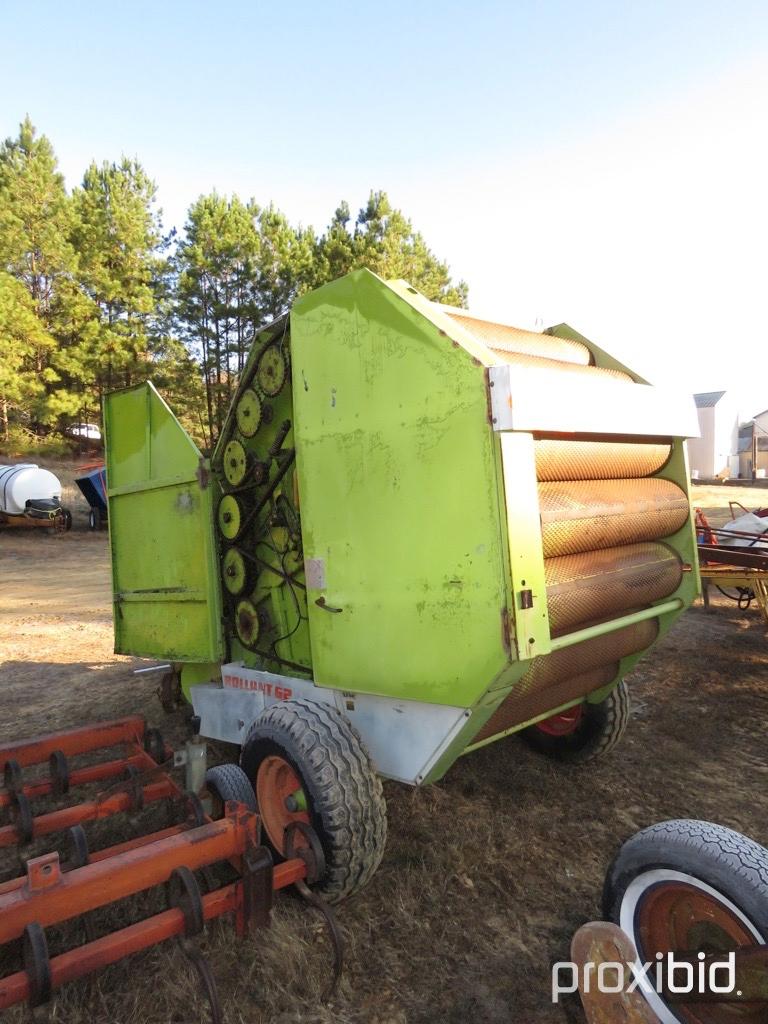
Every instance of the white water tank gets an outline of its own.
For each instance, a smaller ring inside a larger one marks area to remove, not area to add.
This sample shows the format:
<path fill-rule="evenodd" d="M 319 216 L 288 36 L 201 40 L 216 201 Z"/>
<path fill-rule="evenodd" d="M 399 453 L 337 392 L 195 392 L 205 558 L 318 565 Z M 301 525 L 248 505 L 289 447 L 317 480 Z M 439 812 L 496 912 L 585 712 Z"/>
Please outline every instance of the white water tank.
<path fill-rule="evenodd" d="M 0 511 L 10 515 L 24 514 L 27 500 L 36 500 L 59 499 L 62 491 L 60 480 L 48 470 L 39 468 L 36 464 L 19 464 L 14 466 L 0 465 Z"/>

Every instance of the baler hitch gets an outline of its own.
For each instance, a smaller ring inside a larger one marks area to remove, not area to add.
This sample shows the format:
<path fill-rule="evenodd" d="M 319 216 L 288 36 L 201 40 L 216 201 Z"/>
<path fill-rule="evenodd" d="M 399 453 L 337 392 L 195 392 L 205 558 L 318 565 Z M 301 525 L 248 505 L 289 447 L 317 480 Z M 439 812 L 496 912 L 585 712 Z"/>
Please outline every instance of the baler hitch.
<path fill-rule="evenodd" d="M 0 1010 L 25 1001 L 33 1008 L 48 1001 L 59 987 L 170 938 L 176 938 L 200 979 L 214 1024 L 222 1022 L 220 1001 L 211 970 L 195 941 L 208 921 L 228 914 L 233 916 L 237 935 L 242 938 L 258 927 L 269 927 L 274 891 L 293 885 L 326 917 L 334 949 L 334 975 L 326 999 L 334 992 L 342 969 L 342 940 L 331 910 L 307 887 L 324 873 L 322 848 L 312 828 L 300 823 L 301 842 L 296 841 L 296 828 L 286 836 L 286 859 L 275 866 L 270 850 L 261 844 L 260 816 L 240 803 L 226 802 L 223 817 L 211 820 L 197 794 L 182 791 L 165 768 L 173 763 L 173 754 L 138 716 L 87 728 L 71 730 L 0 748 L 0 766 L 6 786 L 0 792 L 0 809 L 6 808 L 13 820 L 0 828 L 0 847 L 22 846 L 54 832 L 68 833 L 69 857 L 63 862 L 56 850 L 26 860 L 24 874 L 0 884 L 0 945 L 22 940 L 22 970 L 0 979 Z M 147 804 L 164 799 L 182 808 L 182 822 L 148 835 L 139 835 L 105 849 L 91 852 L 82 823 L 127 811 L 139 811 Z M 91 912 L 158 886 L 166 887 L 166 910 L 99 938 L 94 937 Z M 33 816 L 31 801 L 40 796 L 62 796 L 78 785 L 114 779 L 120 780 L 92 799 Z M 85 923 L 87 940 L 82 946 L 52 955 L 48 945 L 48 929 L 81 916 Z M 71 758 L 115 746 L 122 746 L 122 756 L 85 767 L 71 767 Z M 218 889 L 210 867 L 226 860 L 240 877 Z M 25 780 L 26 769 L 48 762 L 48 776 Z M 196 873 L 206 880 L 203 895 Z"/>

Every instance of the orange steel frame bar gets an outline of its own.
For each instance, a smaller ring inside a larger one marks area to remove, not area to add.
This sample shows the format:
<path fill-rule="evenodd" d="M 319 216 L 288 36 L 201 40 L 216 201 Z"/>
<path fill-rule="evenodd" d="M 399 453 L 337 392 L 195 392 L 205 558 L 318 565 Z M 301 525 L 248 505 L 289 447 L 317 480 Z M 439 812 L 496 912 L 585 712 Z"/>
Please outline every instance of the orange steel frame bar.
<path fill-rule="evenodd" d="M 145 760 L 137 755 L 113 760 L 74 770 L 70 774 L 70 787 L 96 782 L 119 777 L 130 763 L 141 768 Z M 53 792 L 53 784 L 49 781 L 40 781 L 23 786 L 22 791 L 29 799 L 47 795 Z M 0 792 L 0 809 L 9 806 L 13 801 L 12 795 L 5 792 Z"/>
<path fill-rule="evenodd" d="M 0 945 L 22 936 L 25 926 L 34 922 L 45 928 L 166 882 L 176 867 L 184 865 L 193 871 L 213 863 L 242 855 L 248 846 L 258 846 L 258 817 L 249 811 L 226 817 L 65 873 L 60 871 L 58 853 L 49 854 L 29 861 L 25 885 L 0 895 Z"/>
<path fill-rule="evenodd" d="M 101 800 L 97 799 L 57 810 L 33 818 L 33 834 L 34 838 L 70 828 L 85 821 L 98 820 L 133 809 L 134 803 L 132 795 L 127 792 L 118 792 Z M 167 777 L 142 787 L 144 805 L 180 794 L 179 790 L 171 778 Z M 19 834 L 17 826 L 12 824 L 0 827 L 0 848 L 12 846 L 17 843 Z"/>
<path fill-rule="evenodd" d="M 23 767 L 44 762 L 57 750 L 68 756 L 85 753 L 127 742 L 140 743 L 145 731 L 145 719 L 141 716 L 129 716 L 122 718 L 84 727 L 69 729 L 47 734 L 30 740 L 20 741 L 5 745 L 0 750 L 0 772 L 4 770 L 7 760 L 15 760 Z"/>
<path fill-rule="evenodd" d="M 15 761 L 22 767 L 43 763 L 57 750 L 68 757 L 122 744 L 126 749 L 125 757 L 71 771 L 70 787 L 117 777 L 130 765 L 151 776 L 153 772 L 160 772 L 160 778 L 141 787 L 143 804 L 147 804 L 171 797 L 181 797 L 181 790 L 144 749 L 140 742 L 145 732 L 145 721 L 142 716 L 131 716 L 94 725 L 66 730 L 7 745 L 0 749 L 0 771 L 10 761 Z M 72 805 L 35 817 L 32 824 L 32 833 L 34 838 L 65 830 L 82 822 L 102 819 L 133 808 L 135 801 L 127 783 L 115 787 L 115 792 L 107 792 L 94 800 Z M 0 849 L 19 843 L 20 832 L 15 823 L 0 827 Z M 53 782 L 48 780 L 23 786 L 21 791 L 29 798 L 53 792 Z M 13 794 L 3 791 L 0 795 L 0 810 L 13 804 Z"/>

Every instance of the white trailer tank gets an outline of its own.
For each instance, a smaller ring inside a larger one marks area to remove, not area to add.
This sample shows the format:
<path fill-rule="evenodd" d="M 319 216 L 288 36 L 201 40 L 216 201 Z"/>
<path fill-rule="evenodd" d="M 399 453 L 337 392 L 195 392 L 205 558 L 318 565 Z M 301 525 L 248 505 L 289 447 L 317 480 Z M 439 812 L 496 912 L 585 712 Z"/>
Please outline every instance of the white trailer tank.
<path fill-rule="evenodd" d="M 61 483 L 53 473 L 34 464 L 20 464 L 16 465 L 0 465 L 0 512 L 10 515 L 22 515 L 27 512 L 27 501 L 59 501 L 62 493 Z"/>

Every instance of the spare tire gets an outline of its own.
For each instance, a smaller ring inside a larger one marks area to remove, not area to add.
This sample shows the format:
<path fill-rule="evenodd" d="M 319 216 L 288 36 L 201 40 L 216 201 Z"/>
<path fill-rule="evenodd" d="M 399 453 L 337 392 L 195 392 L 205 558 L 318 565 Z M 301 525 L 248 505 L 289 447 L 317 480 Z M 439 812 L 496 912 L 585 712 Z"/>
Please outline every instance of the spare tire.
<path fill-rule="evenodd" d="M 603 895 L 604 916 L 620 926 L 634 942 L 640 964 L 654 961 L 657 953 L 726 953 L 737 948 L 768 943 L 768 850 L 732 829 L 704 821 L 681 819 L 662 822 L 640 831 L 623 844 L 607 872 Z M 743 1002 L 737 1011 L 734 1004 L 704 1003 L 671 1006 L 658 992 L 648 992 L 645 997 L 663 1024 L 677 1024 L 681 1021 L 697 1024 L 719 1024 L 723 1019 L 755 1024 L 765 1021 L 765 1010 Z"/>

